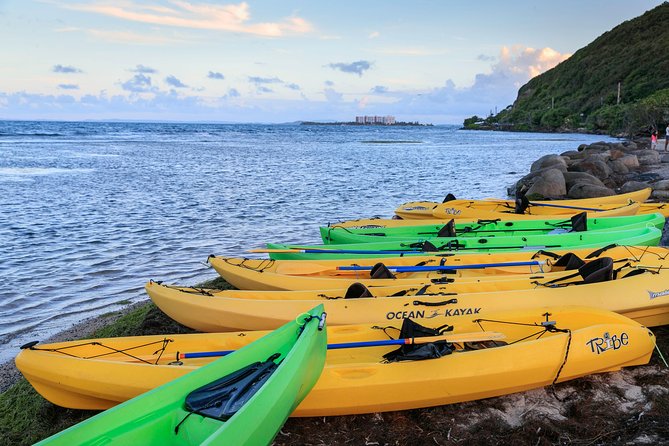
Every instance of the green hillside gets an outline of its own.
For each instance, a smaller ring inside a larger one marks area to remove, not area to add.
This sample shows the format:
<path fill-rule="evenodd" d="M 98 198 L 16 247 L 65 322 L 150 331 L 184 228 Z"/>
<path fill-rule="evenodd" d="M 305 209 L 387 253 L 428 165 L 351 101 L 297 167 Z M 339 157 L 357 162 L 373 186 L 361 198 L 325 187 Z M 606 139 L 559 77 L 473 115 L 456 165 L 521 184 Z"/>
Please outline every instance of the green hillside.
<path fill-rule="evenodd" d="M 634 19 L 625 22 L 610 30 L 554 68 L 532 79 L 520 89 L 515 103 L 497 115 L 487 118 L 485 124 L 512 130 L 583 130 L 630 134 L 648 131 L 651 126 L 663 129 L 669 118 L 669 25 L 669 3 L 665 3 Z M 465 121 L 465 126 L 476 127 L 474 118 Z M 620 96 L 618 100 L 618 86 L 620 82 Z"/>

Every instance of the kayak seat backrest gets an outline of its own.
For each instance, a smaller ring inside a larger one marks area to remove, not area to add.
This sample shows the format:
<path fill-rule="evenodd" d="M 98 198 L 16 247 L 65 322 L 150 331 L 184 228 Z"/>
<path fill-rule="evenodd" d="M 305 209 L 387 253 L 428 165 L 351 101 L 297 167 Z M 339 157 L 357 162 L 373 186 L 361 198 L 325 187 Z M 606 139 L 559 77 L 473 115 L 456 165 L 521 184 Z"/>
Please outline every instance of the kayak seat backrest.
<path fill-rule="evenodd" d="M 433 244 L 429 241 L 426 241 L 422 243 L 421 247 L 421 251 L 424 252 L 436 252 L 440 250 Z"/>
<path fill-rule="evenodd" d="M 394 279 L 395 275 L 382 263 L 380 262 L 375 264 L 372 268 L 370 272 L 370 279 Z"/>
<path fill-rule="evenodd" d="M 358 282 L 355 282 L 349 286 L 345 294 L 344 298 L 349 299 L 362 298 L 373 297 L 372 293 L 368 289 L 365 285 Z"/>
<path fill-rule="evenodd" d="M 613 259 L 609 257 L 603 257 L 592 261 L 579 268 L 579 272 L 582 278 L 584 284 L 595 283 L 613 280 Z"/>
<path fill-rule="evenodd" d="M 456 200 L 456 198 L 452 193 L 448 193 L 444 199 L 442 203 L 447 203 L 445 202 Z"/>
<path fill-rule="evenodd" d="M 453 349 L 451 344 L 444 340 L 440 340 L 431 343 L 403 345 L 399 348 L 384 355 L 383 357 L 386 361 L 390 362 L 431 359 L 442 357 L 452 353 Z M 403 320 L 402 326 L 400 330 L 399 339 L 410 339 L 424 337 L 438 336 L 447 331 L 451 331 L 453 327 L 447 324 L 436 328 L 425 327 L 408 318 Z"/>
<path fill-rule="evenodd" d="M 571 217 L 571 228 L 570 232 L 580 232 L 587 231 L 587 212 L 582 212 Z"/>
<path fill-rule="evenodd" d="M 530 203 L 526 196 L 523 195 L 515 200 L 515 208 L 514 212 L 517 214 L 524 214 L 528 207 L 529 207 Z"/>
<path fill-rule="evenodd" d="M 437 237 L 456 237 L 455 223 L 453 218 L 449 222 L 440 229 L 437 235 Z"/>
<path fill-rule="evenodd" d="M 562 255 L 553 265 L 553 267 L 564 267 L 564 270 L 575 270 L 580 268 L 586 264 L 583 260 L 573 253 L 569 252 L 569 253 Z"/>
<path fill-rule="evenodd" d="M 278 356 L 274 355 L 266 361 L 254 363 L 193 391 L 186 396 L 185 404 L 187 411 L 218 420 L 225 421 L 232 417 L 264 384 L 278 367 L 274 360 Z"/>

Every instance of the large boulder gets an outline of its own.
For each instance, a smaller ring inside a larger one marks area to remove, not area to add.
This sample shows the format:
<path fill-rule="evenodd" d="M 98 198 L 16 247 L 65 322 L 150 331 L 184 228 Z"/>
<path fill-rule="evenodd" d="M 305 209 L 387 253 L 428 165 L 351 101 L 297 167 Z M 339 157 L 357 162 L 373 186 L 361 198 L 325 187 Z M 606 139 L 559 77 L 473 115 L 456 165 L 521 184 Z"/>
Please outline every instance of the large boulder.
<path fill-rule="evenodd" d="M 626 155 L 626 152 L 622 150 L 618 149 L 613 149 L 609 151 L 610 156 L 610 160 L 616 160 Z"/>
<path fill-rule="evenodd" d="M 624 141 L 622 144 L 626 151 L 627 150 L 636 150 L 638 149 L 638 145 L 635 142 L 631 141 Z"/>
<path fill-rule="evenodd" d="M 570 198 L 576 199 L 601 197 L 615 195 L 615 192 L 611 189 L 604 186 L 598 186 L 587 184 L 582 183 L 578 183 L 569 189 L 568 196 Z"/>
<path fill-rule="evenodd" d="M 648 188 L 649 184 L 647 182 L 637 181 L 627 181 L 622 185 L 620 189 L 620 193 L 628 193 Z"/>
<path fill-rule="evenodd" d="M 586 154 L 581 151 L 577 151 L 572 150 L 564 152 L 559 156 L 566 157 L 573 160 L 585 158 Z"/>
<path fill-rule="evenodd" d="M 531 199 L 552 198 L 560 198 L 565 196 L 567 194 L 565 181 L 562 170 L 555 168 L 550 168 L 542 171 L 541 175 L 538 175 L 533 183 L 526 192 L 526 196 Z"/>
<path fill-rule="evenodd" d="M 639 161 L 636 155 L 632 154 L 629 154 L 622 157 L 617 160 L 624 164 L 630 170 L 638 168 L 640 165 Z"/>
<path fill-rule="evenodd" d="M 658 152 L 654 150 L 640 150 L 635 153 L 638 159 L 640 165 L 655 165 L 660 163 L 660 156 Z"/>
<path fill-rule="evenodd" d="M 629 169 L 625 163 L 620 159 L 617 159 L 613 160 L 608 162 L 610 163 L 607 163 L 612 170 L 614 174 L 621 174 L 623 175 L 628 173 Z"/>
<path fill-rule="evenodd" d="M 604 185 L 601 180 L 594 176 L 588 173 L 584 172 L 567 172 L 563 174 L 565 180 L 567 191 L 577 183 L 585 184 L 589 184 L 597 186 L 604 187 Z"/>
<path fill-rule="evenodd" d="M 651 194 L 651 198 L 662 201 L 669 201 L 669 190 L 653 190 Z"/>
<path fill-rule="evenodd" d="M 591 158 L 589 157 L 571 166 L 570 169 L 572 171 L 589 173 L 595 176 L 601 180 L 605 179 L 612 173 L 612 169 L 605 162 L 598 159 L 591 160 Z"/>
<path fill-rule="evenodd" d="M 651 187 L 655 190 L 664 190 L 669 191 L 669 180 L 661 180 L 656 182 L 652 183 Z"/>
<path fill-rule="evenodd" d="M 565 172 L 567 171 L 567 164 L 564 158 L 558 155 L 551 154 L 543 156 L 534 162 L 531 166 L 530 171 L 535 172 L 542 169 L 553 168 L 558 169 Z"/>

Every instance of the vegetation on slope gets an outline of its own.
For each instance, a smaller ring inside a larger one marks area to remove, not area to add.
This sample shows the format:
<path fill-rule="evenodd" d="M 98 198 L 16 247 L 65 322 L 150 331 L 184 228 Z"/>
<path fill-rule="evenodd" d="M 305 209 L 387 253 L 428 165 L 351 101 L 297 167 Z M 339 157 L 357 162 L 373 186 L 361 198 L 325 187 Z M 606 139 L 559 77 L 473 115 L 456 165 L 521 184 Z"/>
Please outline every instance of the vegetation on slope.
<path fill-rule="evenodd" d="M 532 79 L 519 90 L 516 101 L 497 115 L 482 119 L 474 117 L 465 121 L 465 128 L 497 128 L 532 131 L 581 130 L 630 135 L 655 129 L 661 130 L 669 120 L 669 29 L 669 3 L 666 2 L 634 19 L 625 22 L 605 33 L 554 68 Z"/>

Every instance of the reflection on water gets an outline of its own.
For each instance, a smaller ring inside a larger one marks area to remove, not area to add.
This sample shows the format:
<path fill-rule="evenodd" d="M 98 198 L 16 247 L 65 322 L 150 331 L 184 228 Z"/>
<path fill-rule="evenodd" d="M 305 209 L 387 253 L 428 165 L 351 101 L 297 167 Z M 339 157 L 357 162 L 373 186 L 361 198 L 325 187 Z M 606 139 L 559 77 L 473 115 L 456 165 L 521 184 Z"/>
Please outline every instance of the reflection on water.
<path fill-rule="evenodd" d="M 441 201 L 447 193 L 470 198 L 500 196 L 541 155 L 575 149 L 579 144 L 603 139 L 587 135 L 547 135 L 460 131 L 453 127 L 342 127 L 338 126 L 0 122 L 0 292 L 0 359 L 10 359 L 24 341 L 43 338 L 86 317 L 117 309 L 119 304 L 144 299 L 143 285 L 149 278 L 191 284 L 216 275 L 201 264 L 209 254 L 244 256 L 246 249 L 262 247 L 264 242 L 319 243 L 317 225 L 347 219 L 390 215 L 397 205 L 415 199 Z"/>

